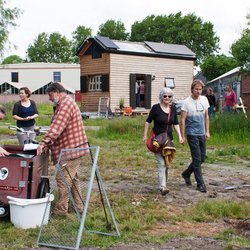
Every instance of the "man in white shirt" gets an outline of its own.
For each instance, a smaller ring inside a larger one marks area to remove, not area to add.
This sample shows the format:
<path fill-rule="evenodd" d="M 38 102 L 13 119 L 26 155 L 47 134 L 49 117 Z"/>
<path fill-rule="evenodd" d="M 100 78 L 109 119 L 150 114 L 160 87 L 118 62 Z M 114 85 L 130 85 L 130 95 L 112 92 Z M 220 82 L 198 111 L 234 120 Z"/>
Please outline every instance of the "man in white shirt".
<path fill-rule="evenodd" d="M 209 105 L 208 101 L 206 97 L 201 95 L 204 87 L 204 83 L 200 80 L 194 80 L 191 86 L 191 96 L 190 96 L 184 100 L 181 110 L 181 133 L 183 140 L 183 145 L 185 142 L 185 133 L 190 149 L 191 153 L 192 161 L 186 170 L 182 173 L 182 177 L 183 177 L 187 185 L 192 185 L 190 177 L 193 172 L 197 183 L 197 189 L 201 192 L 206 192 L 206 187 L 203 178 L 201 168 L 201 164 L 205 161 L 206 155 L 206 139 L 210 139 L 209 126 L 209 118 L 208 111 Z"/>

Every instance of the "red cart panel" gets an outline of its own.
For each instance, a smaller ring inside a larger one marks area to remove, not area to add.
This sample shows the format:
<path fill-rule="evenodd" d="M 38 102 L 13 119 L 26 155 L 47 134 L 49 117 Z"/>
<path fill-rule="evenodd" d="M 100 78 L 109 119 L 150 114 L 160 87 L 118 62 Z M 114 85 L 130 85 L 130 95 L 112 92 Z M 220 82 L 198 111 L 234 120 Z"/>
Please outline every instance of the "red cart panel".
<path fill-rule="evenodd" d="M 48 170 L 48 154 L 44 152 L 41 156 L 36 155 L 36 150 L 23 151 L 23 146 L 5 145 L 4 144 L 3 148 L 12 154 L 7 157 L 0 157 L 0 203 L 7 204 L 8 202 L 7 196 L 11 196 L 19 198 L 30 199 L 37 198 L 38 188 L 41 178 L 41 176 L 47 176 Z"/>

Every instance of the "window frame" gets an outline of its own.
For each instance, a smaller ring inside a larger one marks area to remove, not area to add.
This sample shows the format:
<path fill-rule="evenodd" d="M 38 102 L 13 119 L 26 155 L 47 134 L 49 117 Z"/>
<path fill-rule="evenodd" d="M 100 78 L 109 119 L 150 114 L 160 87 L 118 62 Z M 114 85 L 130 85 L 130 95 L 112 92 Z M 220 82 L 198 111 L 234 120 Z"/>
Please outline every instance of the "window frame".
<path fill-rule="evenodd" d="M 164 83 L 165 87 L 167 87 L 173 89 L 175 88 L 175 79 L 172 77 L 165 77 Z"/>
<path fill-rule="evenodd" d="M 92 75 L 94 76 L 90 76 L 89 79 L 89 92 L 101 92 L 102 90 L 102 75 Z"/>
<path fill-rule="evenodd" d="M 15 82 L 18 83 L 19 81 L 19 73 L 17 72 L 11 72 L 11 82 Z"/>
<path fill-rule="evenodd" d="M 59 71 L 54 71 L 53 74 L 53 81 L 56 82 L 61 82 L 61 72 Z"/>

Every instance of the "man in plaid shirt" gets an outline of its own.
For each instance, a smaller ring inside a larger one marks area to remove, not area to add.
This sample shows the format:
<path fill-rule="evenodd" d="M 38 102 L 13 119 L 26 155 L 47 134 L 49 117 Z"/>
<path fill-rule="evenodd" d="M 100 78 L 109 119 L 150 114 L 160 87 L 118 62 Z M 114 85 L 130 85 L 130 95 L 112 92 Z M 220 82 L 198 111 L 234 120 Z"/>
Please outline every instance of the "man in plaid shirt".
<path fill-rule="evenodd" d="M 62 85 L 56 82 L 50 85 L 46 90 L 49 96 L 49 100 L 53 102 L 56 108 L 55 109 L 53 120 L 48 130 L 37 149 L 37 154 L 40 155 L 44 149 L 49 148 L 51 149 L 51 155 L 54 164 L 57 164 L 60 153 L 62 149 L 84 148 L 88 147 L 87 138 L 83 124 L 81 113 L 76 103 L 70 96 L 65 93 L 66 91 Z M 80 168 L 81 161 L 81 157 L 88 153 L 88 150 L 74 150 L 72 151 L 64 152 L 61 158 L 60 164 L 63 174 L 75 200 L 79 212 L 82 212 L 83 208 L 83 201 L 81 196 L 78 176 L 78 172 Z M 66 215 L 68 212 L 69 194 L 67 188 L 64 183 L 59 171 L 58 171 L 56 176 L 59 193 L 59 198 L 54 210 L 54 213 L 58 215 Z"/>

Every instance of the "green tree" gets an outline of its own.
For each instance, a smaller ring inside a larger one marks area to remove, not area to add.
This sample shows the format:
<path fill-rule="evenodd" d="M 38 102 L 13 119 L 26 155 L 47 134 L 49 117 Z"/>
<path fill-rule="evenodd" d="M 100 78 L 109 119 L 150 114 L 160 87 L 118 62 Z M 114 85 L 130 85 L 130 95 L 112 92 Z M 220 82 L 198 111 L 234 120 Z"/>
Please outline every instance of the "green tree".
<path fill-rule="evenodd" d="M 110 39 L 121 40 L 127 40 L 129 36 L 129 33 L 127 33 L 123 22 L 119 21 L 116 21 L 112 19 L 109 20 L 107 20 L 103 25 L 102 23 L 99 27 L 99 31 L 97 33 L 98 35 L 105 36 L 109 37 Z"/>
<path fill-rule="evenodd" d="M 250 15 L 247 16 L 248 23 L 248 27 L 244 30 L 243 30 L 241 38 L 231 45 L 231 52 L 235 59 L 238 63 L 238 67 L 239 65 L 243 71 L 249 74 L 250 74 Z"/>
<path fill-rule="evenodd" d="M 17 8 L 12 8 L 14 9 L 7 8 L 5 7 L 6 1 L 2 0 L 0 0 L 0 52 L 1 56 L 3 54 L 4 46 L 8 39 L 9 31 L 7 30 L 11 27 L 16 27 L 16 25 L 15 20 L 20 16 L 21 12 L 22 11 Z"/>
<path fill-rule="evenodd" d="M 17 55 L 12 55 L 8 57 L 3 60 L 2 64 L 16 64 L 25 62 L 26 61 Z"/>
<path fill-rule="evenodd" d="M 84 26 L 78 26 L 74 32 L 72 32 L 72 42 L 71 40 L 72 46 L 72 51 L 73 55 L 75 55 L 80 46 L 86 38 L 92 35 L 92 30 L 91 28 L 87 28 Z M 79 63 L 79 58 L 78 56 L 74 56 L 74 61 L 75 63 Z"/>
<path fill-rule="evenodd" d="M 214 79 L 219 76 L 227 72 L 236 67 L 237 67 L 237 63 L 235 59 L 233 57 L 229 57 L 224 55 L 214 55 L 216 56 L 211 56 L 205 59 L 201 65 L 200 65 L 203 74 L 209 81 Z"/>
<path fill-rule="evenodd" d="M 40 62 L 61 63 L 72 63 L 73 61 L 73 57 L 71 44 L 69 40 L 64 36 L 56 32 L 49 34 L 43 32 L 43 33 L 39 34 L 37 38 L 32 45 L 29 46 L 27 51 L 28 59 L 29 62 Z"/>
<path fill-rule="evenodd" d="M 195 53 L 197 57 L 197 61 L 196 64 L 200 64 L 205 58 L 211 55 L 216 52 L 219 48 L 218 43 L 219 43 L 219 39 L 215 34 L 213 30 L 213 24 L 210 22 L 204 22 L 202 18 L 198 17 L 194 14 L 189 14 L 183 17 L 181 11 L 175 14 L 155 16 L 155 15 L 148 16 L 143 20 L 141 22 L 137 21 L 132 25 L 131 30 L 131 41 L 145 41 L 160 42 L 174 44 L 180 44 L 185 45 Z"/>

